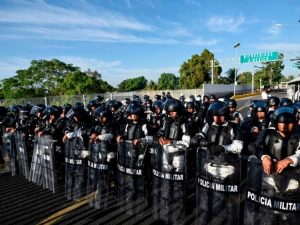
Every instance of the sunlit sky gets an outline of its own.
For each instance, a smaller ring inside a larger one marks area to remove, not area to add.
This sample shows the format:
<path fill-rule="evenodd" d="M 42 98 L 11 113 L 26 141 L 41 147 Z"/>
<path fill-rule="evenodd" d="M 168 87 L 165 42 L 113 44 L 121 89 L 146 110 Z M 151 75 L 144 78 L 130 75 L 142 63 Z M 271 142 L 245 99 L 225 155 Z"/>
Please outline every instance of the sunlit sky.
<path fill-rule="evenodd" d="M 0 0 L 0 80 L 16 75 L 16 70 L 28 68 L 31 60 L 49 59 L 56 58 L 60 60 L 81 67 L 82 71 L 89 69 L 96 70 L 102 74 L 102 78 L 115 87 L 124 79 L 143 76 L 156 82 L 162 72 L 173 73 L 177 76 L 181 64 L 195 54 L 199 54 L 206 48 L 215 54 L 215 58 L 219 60 L 223 68 L 223 77 L 229 68 L 235 67 L 236 57 L 236 52 L 233 45 L 239 42 L 240 46 L 237 50 L 237 55 L 274 51 L 283 52 L 286 56 L 284 74 L 298 76 L 299 70 L 292 68 L 292 63 L 288 60 L 300 55 L 300 0 L 225 0 L 178 0 L 174 1 L 168 0 L 64 0 Z M 254 66 L 260 63 L 238 64 L 239 71 L 254 71 Z"/>

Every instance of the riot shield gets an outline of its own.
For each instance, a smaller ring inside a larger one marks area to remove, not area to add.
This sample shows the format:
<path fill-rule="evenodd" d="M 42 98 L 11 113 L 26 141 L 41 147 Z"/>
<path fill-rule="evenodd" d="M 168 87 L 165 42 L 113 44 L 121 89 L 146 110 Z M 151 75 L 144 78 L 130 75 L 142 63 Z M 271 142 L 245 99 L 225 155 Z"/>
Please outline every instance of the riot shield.
<path fill-rule="evenodd" d="M 92 195 L 89 195 L 89 206 L 94 207 L 98 209 L 104 209 L 108 206 L 109 183 L 109 164 L 107 161 L 107 152 L 112 149 L 107 149 L 107 145 L 103 141 L 98 143 L 98 141 L 89 145 L 89 152 L 90 152 L 88 164 L 88 181 L 87 192 L 88 194 L 93 193 Z"/>
<path fill-rule="evenodd" d="M 28 157 L 26 144 L 25 133 L 21 131 L 17 131 L 15 135 L 16 150 L 18 159 L 19 169 L 19 173 L 27 179 L 29 178 L 29 170 Z"/>
<path fill-rule="evenodd" d="M 211 155 L 208 149 L 204 147 L 199 147 L 197 150 L 197 170 L 196 193 L 196 224 L 206 225 L 207 224 L 230 224 L 234 225 L 239 224 L 241 192 L 240 186 L 241 182 L 241 158 L 238 154 L 222 153 L 218 156 Z"/>
<path fill-rule="evenodd" d="M 65 194 L 68 200 L 73 200 L 78 199 L 83 196 L 84 192 L 84 163 L 83 159 L 81 155 L 84 148 L 84 144 L 83 139 L 82 137 L 75 137 L 77 138 L 68 139 L 65 144 L 65 167 L 66 165 L 65 174 L 66 172 L 65 181 Z"/>
<path fill-rule="evenodd" d="M 169 148 L 174 146 L 168 145 L 164 145 L 154 144 L 150 150 L 152 155 L 151 159 L 152 173 L 152 185 L 153 213 L 154 217 L 159 223 L 166 224 L 180 224 L 184 223 L 185 213 L 186 196 L 185 192 L 186 186 L 186 157 L 185 155 L 187 151 L 183 150 L 184 149 L 179 150 L 175 153 L 169 153 Z"/>
<path fill-rule="evenodd" d="M 118 144 L 117 156 L 118 178 L 118 200 L 120 208 L 125 210 L 127 214 L 132 215 L 142 215 L 145 207 L 145 199 L 146 201 L 145 192 L 144 174 L 143 167 L 143 163 L 138 160 L 139 155 L 144 154 L 146 150 L 139 146 L 134 146 L 131 141 L 123 141 Z"/>
<path fill-rule="evenodd" d="M 42 164 L 43 150 L 41 145 L 40 144 L 40 137 L 36 136 L 35 135 L 34 142 L 34 146 L 33 153 L 30 170 L 29 177 L 29 181 L 41 186 L 42 184 Z"/>
<path fill-rule="evenodd" d="M 275 173 L 268 175 L 263 172 L 261 161 L 254 156 L 249 158 L 248 165 L 247 183 L 246 200 L 244 214 L 244 225 L 265 224 L 275 225 L 278 224 L 298 224 L 300 220 L 300 167 L 287 167 L 281 174 Z"/>
<path fill-rule="evenodd" d="M 48 189 L 55 193 L 56 189 L 57 179 L 56 175 L 55 158 L 54 154 L 55 150 L 55 143 L 51 135 L 45 135 L 40 137 L 39 138 L 39 146 L 42 150 L 43 154 L 41 159 L 42 165 L 42 178 L 43 188 Z"/>
<path fill-rule="evenodd" d="M 3 138 L 3 151 L 2 153 L 4 161 L 5 171 L 9 172 L 10 171 L 11 171 L 11 175 L 14 176 L 16 175 L 16 158 L 15 139 L 15 135 L 11 133 L 4 133 Z"/>

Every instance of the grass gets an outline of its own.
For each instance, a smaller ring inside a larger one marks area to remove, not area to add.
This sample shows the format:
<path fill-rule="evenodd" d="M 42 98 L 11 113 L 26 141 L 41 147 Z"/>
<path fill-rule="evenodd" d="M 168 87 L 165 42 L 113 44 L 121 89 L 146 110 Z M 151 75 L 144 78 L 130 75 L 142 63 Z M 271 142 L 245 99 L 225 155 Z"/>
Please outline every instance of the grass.
<path fill-rule="evenodd" d="M 260 91 L 257 91 L 253 93 L 249 93 L 238 95 L 232 96 L 231 99 L 235 99 L 235 100 L 247 97 L 256 96 L 261 94 Z"/>

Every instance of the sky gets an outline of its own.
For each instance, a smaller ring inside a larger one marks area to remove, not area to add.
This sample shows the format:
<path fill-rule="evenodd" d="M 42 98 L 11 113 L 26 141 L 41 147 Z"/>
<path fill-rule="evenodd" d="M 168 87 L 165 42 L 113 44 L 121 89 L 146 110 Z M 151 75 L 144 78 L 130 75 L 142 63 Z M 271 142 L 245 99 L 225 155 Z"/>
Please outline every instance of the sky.
<path fill-rule="evenodd" d="M 290 59 L 300 56 L 300 0 L 213 0 L 76 0 L 0 0 L 0 80 L 14 76 L 17 70 L 29 68 L 31 60 L 49 60 L 54 58 L 80 67 L 83 72 L 89 69 L 98 71 L 102 75 L 102 79 L 116 87 L 122 80 L 142 76 L 149 80 L 157 81 L 162 73 L 173 73 L 178 77 L 181 64 L 195 54 L 201 54 L 204 48 L 210 50 L 220 62 L 223 70 L 222 76 L 226 76 L 225 72 L 230 68 L 238 67 L 239 71 L 253 71 L 260 63 L 238 64 L 236 59 L 241 55 L 274 51 L 282 52 L 285 56 L 284 62 L 285 66 L 284 75 L 291 75 L 298 76 L 299 70 L 293 68 Z M 241 43 L 238 48 L 232 47 L 237 43 Z"/>

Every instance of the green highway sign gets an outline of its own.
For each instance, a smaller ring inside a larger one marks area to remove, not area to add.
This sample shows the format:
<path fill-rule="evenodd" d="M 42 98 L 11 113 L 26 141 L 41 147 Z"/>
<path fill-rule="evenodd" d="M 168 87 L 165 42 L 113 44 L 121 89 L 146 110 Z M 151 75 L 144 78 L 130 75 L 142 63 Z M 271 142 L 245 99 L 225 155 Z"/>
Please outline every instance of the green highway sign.
<path fill-rule="evenodd" d="M 260 62 L 277 61 L 279 58 L 279 53 L 277 52 L 265 52 L 263 53 L 258 53 L 245 55 L 241 55 L 240 58 L 240 63 Z"/>

